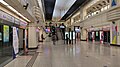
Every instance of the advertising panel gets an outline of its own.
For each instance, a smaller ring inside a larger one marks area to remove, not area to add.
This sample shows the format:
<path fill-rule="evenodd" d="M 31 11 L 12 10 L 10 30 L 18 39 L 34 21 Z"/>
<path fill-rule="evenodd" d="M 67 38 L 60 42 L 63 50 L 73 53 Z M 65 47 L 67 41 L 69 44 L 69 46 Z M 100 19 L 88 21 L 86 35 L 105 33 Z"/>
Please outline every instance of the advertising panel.
<path fill-rule="evenodd" d="M 17 28 L 15 27 L 13 27 L 13 45 L 15 56 L 18 52 L 19 50 L 19 46 L 18 48 L 19 45 L 19 42 L 18 37 Z"/>
<path fill-rule="evenodd" d="M 114 24 L 112 24 L 112 44 L 117 44 L 117 26 Z"/>
<path fill-rule="evenodd" d="M 96 30 L 96 36 L 98 36 L 98 32 Z"/>
<path fill-rule="evenodd" d="M 9 26 L 5 25 L 4 24 L 3 30 L 4 28 L 4 42 L 9 42 Z"/>
<path fill-rule="evenodd" d="M 0 31 L 0 42 L 2 39 L 2 33 Z"/>

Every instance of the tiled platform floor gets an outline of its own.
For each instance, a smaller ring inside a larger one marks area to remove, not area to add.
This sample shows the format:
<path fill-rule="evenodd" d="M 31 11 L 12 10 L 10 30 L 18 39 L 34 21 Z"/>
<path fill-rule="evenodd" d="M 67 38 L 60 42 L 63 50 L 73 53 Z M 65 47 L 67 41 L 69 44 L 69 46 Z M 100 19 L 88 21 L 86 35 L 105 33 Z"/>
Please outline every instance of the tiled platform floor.
<path fill-rule="evenodd" d="M 83 42 L 77 42 L 77 44 L 71 45 L 65 45 L 64 46 L 63 41 L 60 41 L 55 44 L 57 45 L 52 45 L 52 42 L 48 42 L 50 41 L 46 42 L 42 45 L 40 45 L 39 49 L 36 51 L 39 53 L 32 67 L 120 67 L 120 47 L 117 47 L 105 45 L 97 43 Z M 7 65 L 4 67 L 23 67 L 25 66 L 21 66 L 25 64 L 30 60 L 26 61 L 21 60 L 23 59 L 18 59 L 17 62 L 11 61 L 13 62 L 11 62 Z M 30 59 L 29 55 L 28 58 L 26 57 L 28 59 Z"/>
<path fill-rule="evenodd" d="M 14 60 L 9 63 L 5 66 L 3 67 L 26 67 L 27 63 L 29 62 L 32 57 L 33 56 L 20 56 L 18 57 Z"/>

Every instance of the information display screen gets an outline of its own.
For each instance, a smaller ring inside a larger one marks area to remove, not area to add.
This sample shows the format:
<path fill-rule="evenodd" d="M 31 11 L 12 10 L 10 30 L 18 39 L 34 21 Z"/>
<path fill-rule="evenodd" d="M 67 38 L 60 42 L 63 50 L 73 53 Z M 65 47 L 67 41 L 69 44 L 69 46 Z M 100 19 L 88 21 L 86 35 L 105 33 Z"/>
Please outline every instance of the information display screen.
<path fill-rule="evenodd" d="M 4 28 L 4 42 L 9 42 L 9 26 L 5 25 L 4 24 L 3 30 Z"/>

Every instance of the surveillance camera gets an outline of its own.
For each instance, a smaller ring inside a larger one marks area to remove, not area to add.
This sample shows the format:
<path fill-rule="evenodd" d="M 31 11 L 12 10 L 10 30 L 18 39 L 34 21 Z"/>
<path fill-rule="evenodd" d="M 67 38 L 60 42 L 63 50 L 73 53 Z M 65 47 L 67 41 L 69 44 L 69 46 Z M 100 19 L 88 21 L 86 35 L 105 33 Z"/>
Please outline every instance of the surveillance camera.
<path fill-rule="evenodd" d="M 24 9 L 26 10 L 28 7 L 29 3 L 26 3 L 26 5 L 23 5 Z"/>

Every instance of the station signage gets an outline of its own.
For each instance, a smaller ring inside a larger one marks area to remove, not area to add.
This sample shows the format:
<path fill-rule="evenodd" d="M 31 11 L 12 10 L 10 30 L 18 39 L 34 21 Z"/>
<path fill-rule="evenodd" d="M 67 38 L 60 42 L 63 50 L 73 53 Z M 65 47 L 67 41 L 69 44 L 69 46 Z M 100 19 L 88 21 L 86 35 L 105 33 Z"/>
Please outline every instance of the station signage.
<path fill-rule="evenodd" d="M 17 19 L 16 18 L 14 23 L 18 25 L 20 24 L 20 20 Z"/>
<path fill-rule="evenodd" d="M 21 21 L 20 24 L 20 28 L 26 28 L 27 24 L 27 22 L 25 22 Z"/>
<path fill-rule="evenodd" d="M 1 10 L 0 11 L 0 16 L 1 20 L 5 20 L 15 24 L 20 25 L 20 28 L 25 28 L 27 26 L 27 22 L 23 21 L 20 20 L 12 16 Z"/>
<path fill-rule="evenodd" d="M 0 10 L 0 18 L 4 20 L 8 21 L 12 23 L 14 23 L 14 17 Z"/>

